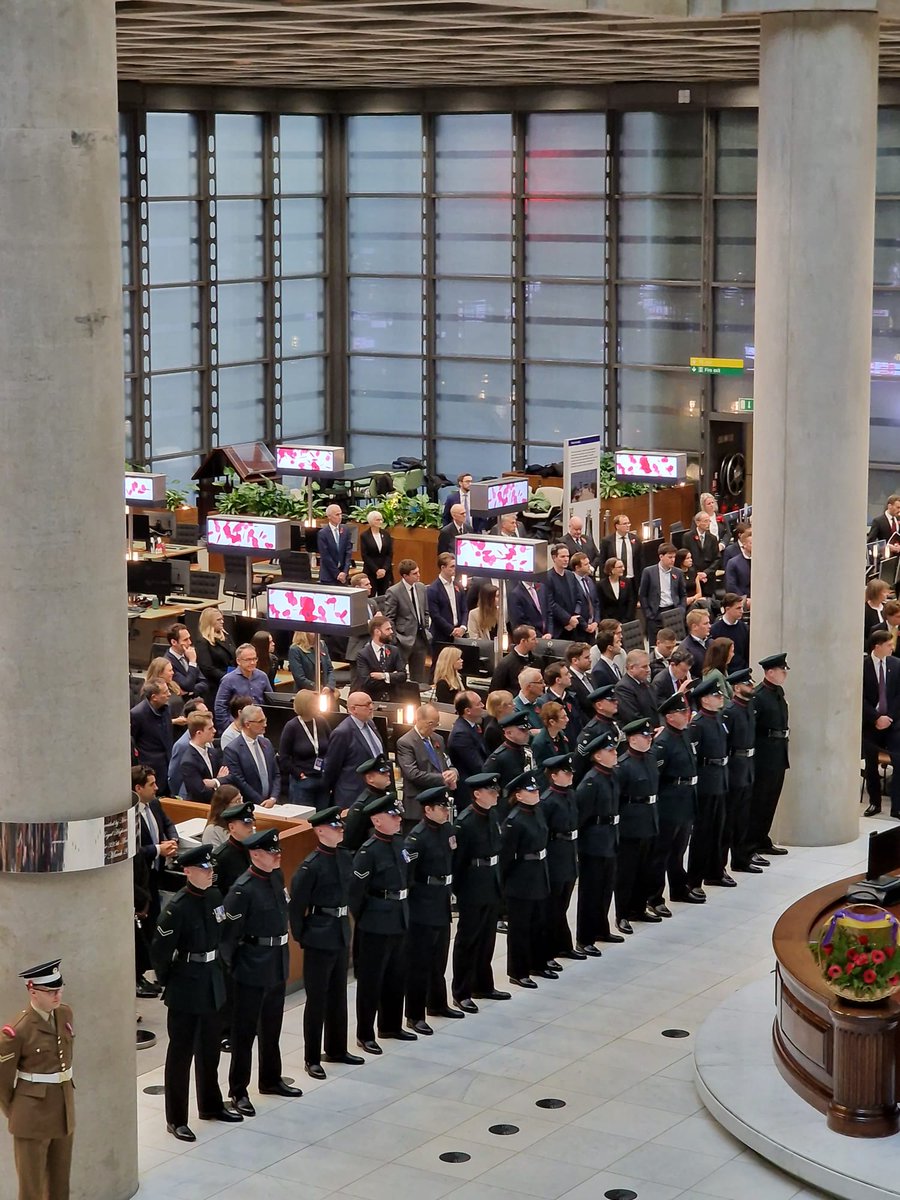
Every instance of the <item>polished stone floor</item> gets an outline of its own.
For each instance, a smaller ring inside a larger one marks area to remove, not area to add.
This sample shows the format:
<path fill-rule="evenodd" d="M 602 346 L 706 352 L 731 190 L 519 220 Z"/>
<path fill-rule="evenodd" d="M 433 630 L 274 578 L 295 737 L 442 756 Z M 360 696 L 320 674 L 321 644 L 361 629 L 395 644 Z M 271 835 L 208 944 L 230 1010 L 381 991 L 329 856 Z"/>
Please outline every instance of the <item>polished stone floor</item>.
<path fill-rule="evenodd" d="M 164 1009 L 158 1001 L 138 1002 L 146 1026 L 161 1035 L 158 1045 L 137 1055 L 141 1200 L 396 1200 L 400 1195 L 422 1200 L 507 1200 L 523 1196 L 546 1200 L 596 1200 L 613 1192 L 649 1200 L 715 1196 L 728 1200 L 789 1200 L 823 1195 L 769 1165 L 718 1126 L 702 1107 L 693 1083 L 692 1038 L 708 1013 L 727 996 L 772 972 L 771 929 L 784 907 L 815 887 L 865 868 L 865 838 L 879 823 L 862 818 L 857 842 L 839 847 L 793 849 L 759 876 L 741 875 L 738 889 L 710 889 L 706 906 L 677 906 L 673 920 L 639 927 L 624 945 L 605 948 L 602 959 L 567 964 L 561 978 L 502 1002 L 482 1002 L 480 1013 L 457 1022 L 434 1018 L 435 1036 L 410 1043 L 384 1042 L 385 1054 L 358 1067 L 327 1067 L 330 1078 L 317 1084 L 304 1074 L 301 1032 L 302 995 L 289 999 L 282 1042 L 285 1073 L 305 1089 L 303 1098 L 288 1101 L 251 1094 L 259 1115 L 237 1127 L 191 1121 L 198 1140 L 188 1147 L 166 1133 L 162 1097 L 143 1090 L 162 1083 Z M 501 936 L 496 961 L 498 986 L 506 987 L 505 946 Z M 464 1162 L 444 1162 L 441 1156 L 456 1151 L 469 1156 Z M 684 1029 L 690 1037 L 666 1038 L 663 1030 Z M 538 1107 L 547 1098 L 565 1101 L 564 1107 Z M 500 1136 L 490 1128 L 501 1124 L 516 1130 Z"/>

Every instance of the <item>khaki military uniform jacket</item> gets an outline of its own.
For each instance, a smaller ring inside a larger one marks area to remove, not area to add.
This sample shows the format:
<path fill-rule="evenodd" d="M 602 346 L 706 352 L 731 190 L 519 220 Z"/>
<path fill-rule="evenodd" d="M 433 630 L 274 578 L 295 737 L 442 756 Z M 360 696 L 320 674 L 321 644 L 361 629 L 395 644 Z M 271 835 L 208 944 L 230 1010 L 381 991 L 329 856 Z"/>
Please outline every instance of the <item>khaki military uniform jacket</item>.
<path fill-rule="evenodd" d="M 0 1032 L 0 1109 L 7 1116 L 10 1133 L 15 1137 L 41 1139 L 64 1137 L 74 1132 L 74 1085 L 71 1080 L 61 1083 L 46 1083 L 21 1079 L 19 1073 L 46 1075 L 71 1070 L 74 1038 L 72 1009 L 62 1003 L 48 1022 L 29 1005 L 11 1024 L 3 1026 Z"/>

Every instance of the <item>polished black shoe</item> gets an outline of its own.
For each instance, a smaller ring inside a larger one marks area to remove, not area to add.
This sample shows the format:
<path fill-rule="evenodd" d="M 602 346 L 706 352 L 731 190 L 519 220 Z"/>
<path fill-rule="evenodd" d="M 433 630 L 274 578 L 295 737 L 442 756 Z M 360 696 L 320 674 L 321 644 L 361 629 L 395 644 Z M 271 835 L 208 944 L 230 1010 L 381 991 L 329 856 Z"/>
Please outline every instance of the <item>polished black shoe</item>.
<path fill-rule="evenodd" d="M 768 860 L 757 853 L 751 854 L 750 861 L 751 865 L 763 867 L 767 867 L 771 864 Z"/>
<path fill-rule="evenodd" d="M 561 973 L 563 969 L 561 964 L 555 959 L 548 961 L 547 965 L 547 969 L 559 973 Z"/>
<path fill-rule="evenodd" d="M 656 905 L 651 906 L 651 911 L 652 911 L 662 918 L 668 918 L 672 917 L 672 913 L 665 903 L 661 903 Z"/>
<path fill-rule="evenodd" d="M 334 1064 L 355 1065 L 361 1065 L 365 1063 L 365 1058 L 345 1052 L 343 1055 L 335 1056 L 323 1055 L 323 1061 Z"/>
<path fill-rule="evenodd" d="M 199 1113 L 200 1120 L 213 1121 L 218 1121 L 228 1123 L 235 1123 L 242 1122 L 244 1118 L 240 1113 L 229 1108 L 223 1107 L 220 1111 L 212 1113 Z"/>
<path fill-rule="evenodd" d="M 237 1098 L 232 1098 L 231 1102 L 234 1109 L 244 1117 L 256 1117 L 256 1110 L 247 1095 Z"/>
<path fill-rule="evenodd" d="M 538 985 L 529 977 L 517 978 L 509 977 L 510 982 L 522 988 L 536 989 Z"/>
<path fill-rule="evenodd" d="M 412 1041 L 417 1040 L 416 1034 L 405 1030 L 400 1029 L 395 1031 L 387 1032 L 378 1029 L 378 1037 L 384 1040 L 391 1040 Z"/>
<path fill-rule="evenodd" d="M 143 978 L 136 981 L 136 998 L 157 998 L 161 993 L 162 989 Z"/>
<path fill-rule="evenodd" d="M 763 867 L 748 862 L 746 865 L 739 865 L 732 863 L 731 868 L 732 871 L 738 873 L 763 873 Z"/>
<path fill-rule="evenodd" d="M 407 1021 L 407 1026 L 418 1035 L 425 1036 L 431 1036 L 434 1032 L 433 1028 L 423 1019 L 413 1021 Z M 378 1036 L 384 1036 L 382 1033 Z"/>
<path fill-rule="evenodd" d="M 653 910 L 648 908 L 641 913 L 632 914 L 629 920 L 647 923 L 661 923 L 662 917 Z"/>
<path fill-rule="evenodd" d="M 634 932 L 629 920 L 625 918 L 621 918 L 616 921 L 616 927 L 622 934 L 630 935 Z"/>
<path fill-rule="evenodd" d="M 703 879 L 704 886 L 711 886 L 729 888 L 736 887 L 737 885 L 735 880 L 726 874 L 717 879 Z"/>
<path fill-rule="evenodd" d="M 569 960 L 581 961 L 588 957 L 586 953 L 582 950 L 574 947 L 572 950 L 566 951 L 560 954 L 560 957 Z"/>
<path fill-rule="evenodd" d="M 305 1071 L 312 1079 L 323 1080 L 327 1078 L 326 1072 L 320 1064 L 305 1064 Z"/>
<path fill-rule="evenodd" d="M 491 991 L 486 993 L 473 993 L 473 999 L 479 999 L 506 1000 L 511 999 L 511 993 L 499 990 L 495 988 Z"/>
<path fill-rule="evenodd" d="M 584 958 L 600 957 L 602 953 L 593 943 L 577 947 L 579 952 Z M 617 941 L 624 941 L 624 938 L 617 937 Z"/>
<path fill-rule="evenodd" d="M 880 814 L 882 810 L 880 805 L 870 804 L 864 811 L 864 816 L 869 817 Z"/>
<path fill-rule="evenodd" d="M 196 1136 L 192 1130 L 186 1125 L 175 1126 L 171 1124 L 167 1124 L 167 1131 L 173 1135 L 177 1140 L 185 1142 L 196 1142 Z"/>
<path fill-rule="evenodd" d="M 789 853 L 787 849 L 779 846 L 772 845 L 761 848 L 761 850 L 764 855 L 768 855 L 783 856 Z"/>
<path fill-rule="evenodd" d="M 540 971 L 535 971 L 534 974 L 540 978 L 549 979 L 558 979 L 559 977 L 558 973 L 548 968 Z"/>
<path fill-rule="evenodd" d="M 445 1018 L 456 1019 L 463 1019 L 465 1014 L 457 1008 L 448 1007 L 440 1009 L 427 1009 L 427 1015 Z"/>
<path fill-rule="evenodd" d="M 479 1009 L 472 999 L 467 998 L 457 1001 L 458 1006 L 464 1013 L 471 1014 L 477 1014 Z"/>
<path fill-rule="evenodd" d="M 616 944 L 623 943 L 625 938 L 617 934 L 610 932 L 606 934 L 598 936 L 595 940 L 603 943 Z"/>
<path fill-rule="evenodd" d="M 373 1055 L 380 1055 L 384 1052 L 375 1040 L 363 1040 L 357 1039 L 357 1044 L 360 1048 Z"/>
<path fill-rule="evenodd" d="M 259 1088 L 259 1094 L 280 1096 L 286 1098 L 297 1098 L 302 1096 L 302 1090 L 288 1084 L 281 1080 L 274 1087 Z"/>

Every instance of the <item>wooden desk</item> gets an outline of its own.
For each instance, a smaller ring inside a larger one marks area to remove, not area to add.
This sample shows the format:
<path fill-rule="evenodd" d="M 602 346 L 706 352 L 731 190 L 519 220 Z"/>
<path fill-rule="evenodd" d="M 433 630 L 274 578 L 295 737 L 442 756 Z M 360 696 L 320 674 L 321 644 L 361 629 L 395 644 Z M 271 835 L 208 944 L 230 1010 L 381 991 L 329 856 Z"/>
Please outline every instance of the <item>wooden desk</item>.
<path fill-rule="evenodd" d="M 197 555 L 201 547 L 197 546 L 186 546 L 175 544 L 164 544 L 161 552 L 159 551 L 152 552 L 146 549 L 133 548 L 133 561 L 159 561 L 179 557 L 188 557 Z"/>
<path fill-rule="evenodd" d="M 311 826 L 304 820 L 277 816 L 277 806 L 264 814 L 257 812 L 255 820 L 258 829 L 277 828 L 282 849 L 282 870 L 285 880 L 285 885 L 289 887 L 294 874 L 304 860 L 316 847 L 318 842 Z M 197 817 L 205 818 L 208 814 L 208 805 L 175 798 L 163 798 L 161 802 L 164 810 L 175 824 Z M 288 987 L 290 991 L 297 990 L 302 984 L 303 950 L 293 939 L 289 938 L 290 968 Z"/>
<path fill-rule="evenodd" d="M 831 1130 L 855 1137 L 882 1137 L 898 1132 L 897 1078 L 900 1065 L 900 999 L 896 996 L 878 1004 L 847 1004 L 828 989 L 808 946 L 834 911 L 845 904 L 848 887 L 864 877 L 856 876 L 821 887 L 795 903 L 781 915 L 772 933 L 776 960 L 776 1016 L 773 1029 L 774 1060 L 782 1076 L 795 1092 L 826 1116 Z M 900 904 L 891 910 L 900 917 Z"/>

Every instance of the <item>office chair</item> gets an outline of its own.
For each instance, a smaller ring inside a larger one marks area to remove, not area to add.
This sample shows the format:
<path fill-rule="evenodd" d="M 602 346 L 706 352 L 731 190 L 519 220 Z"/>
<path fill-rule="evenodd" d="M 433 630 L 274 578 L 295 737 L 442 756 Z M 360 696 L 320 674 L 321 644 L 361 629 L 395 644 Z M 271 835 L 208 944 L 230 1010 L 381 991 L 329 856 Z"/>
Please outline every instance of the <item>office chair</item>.
<path fill-rule="evenodd" d="M 222 577 L 220 573 L 209 571 L 192 571 L 189 576 L 189 590 L 188 595 L 200 599 L 218 600 L 221 592 Z"/>
<path fill-rule="evenodd" d="M 223 589 L 224 594 L 232 597 L 233 602 L 237 598 L 246 604 L 246 560 L 244 556 L 225 554 L 223 558 L 225 569 Z M 265 592 L 267 584 L 266 579 L 255 580 L 251 579 L 251 598 L 254 599 Z M 232 601 L 232 610 L 235 607 Z"/>
<path fill-rule="evenodd" d="M 169 649 L 169 645 L 168 641 L 164 642 L 160 641 L 153 641 L 151 645 L 150 661 L 157 657 L 164 657 L 167 653 Z"/>
<path fill-rule="evenodd" d="M 674 608 L 662 614 L 661 623 L 663 627 L 672 629 L 676 636 L 680 640 L 686 637 L 686 628 L 684 611 L 680 608 Z"/>
<path fill-rule="evenodd" d="M 540 638 L 537 643 L 534 650 L 535 657 L 541 659 L 542 667 L 556 661 L 564 661 L 567 648 L 573 643 L 564 639 L 546 639 Z"/>
<path fill-rule="evenodd" d="M 644 635 L 640 622 L 637 620 L 622 623 L 622 642 L 623 648 L 626 652 L 636 649 L 644 649 Z"/>
<path fill-rule="evenodd" d="M 174 540 L 177 545 L 197 545 L 199 541 L 200 528 L 198 523 L 182 523 L 176 522 Z"/>
<path fill-rule="evenodd" d="M 281 572 L 281 580 L 287 582 L 311 582 L 312 578 L 310 554 L 304 551 L 292 551 L 278 555 Z"/>

